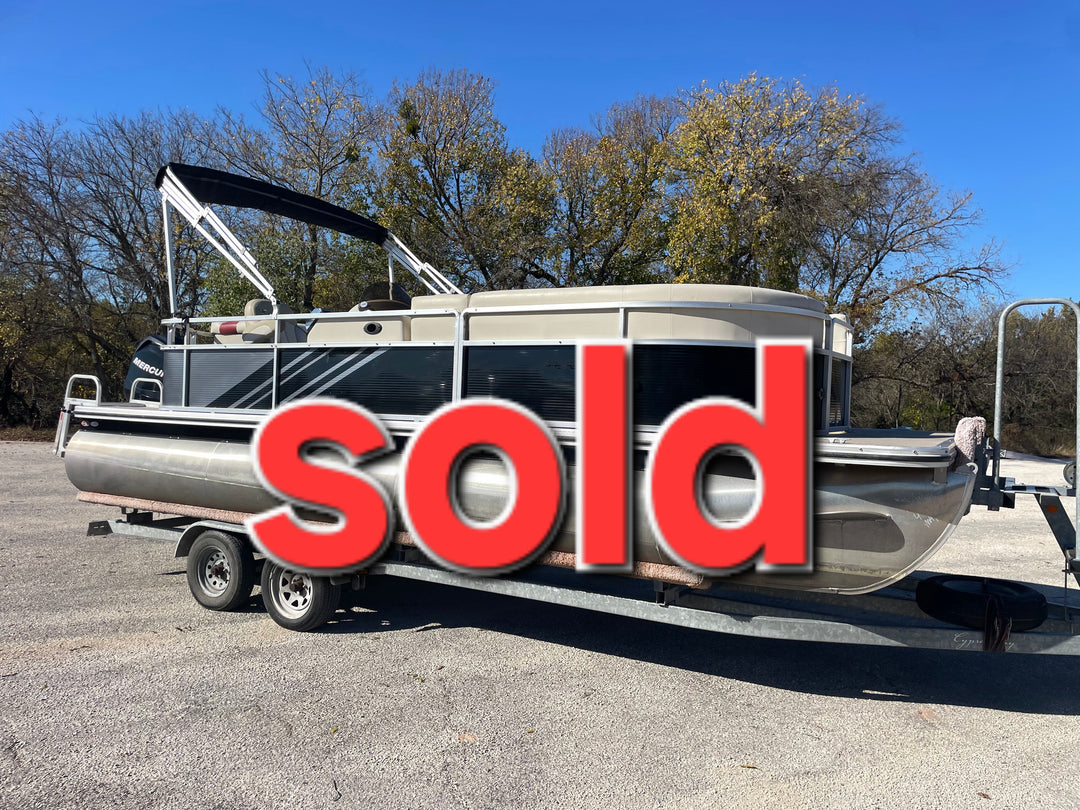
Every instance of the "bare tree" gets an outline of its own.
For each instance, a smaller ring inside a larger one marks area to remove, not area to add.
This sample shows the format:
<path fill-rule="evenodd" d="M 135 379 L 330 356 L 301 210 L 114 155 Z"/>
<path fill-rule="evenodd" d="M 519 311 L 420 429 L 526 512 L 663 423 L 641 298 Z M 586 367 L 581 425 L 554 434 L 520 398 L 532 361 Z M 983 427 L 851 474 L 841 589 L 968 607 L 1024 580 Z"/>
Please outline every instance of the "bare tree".
<path fill-rule="evenodd" d="M 838 184 L 825 199 L 814 237 L 806 240 L 807 249 L 801 279 L 804 286 L 822 298 L 831 310 L 848 312 L 859 335 L 865 337 L 913 307 L 940 300 L 956 304 L 961 293 L 996 287 L 1005 270 L 996 243 L 986 243 L 972 255 L 961 255 L 959 245 L 966 232 L 979 221 L 979 212 L 971 206 L 972 194 L 947 194 L 909 158 L 880 158 L 859 167 L 844 184 Z"/>
<path fill-rule="evenodd" d="M 369 213 L 374 177 L 371 154 L 383 114 L 365 86 L 352 72 L 337 76 L 325 68 L 316 70 L 308 66 L 306 81 L 263 72 L 264 92 L 258 124 L 253 126 L 243 117 L 222 108 L 214 125 L 203 138 L 206 146 L 219 154 L 227 168 L 364 213 Z M 294 285 L 295 303 L 307 311 L 315 305 L 320 281 L 327 281 L 348 250 L 337 238 L 316 226 L 254 217 L 256 254 L 273 281 L 288 288 Z"/>
<path fill-rule="evenodd" d="M 107 387 L 113 387 L 126 369 L 132 342 L 156 329 L 159 319 L 169 314 L 160 206 L 152 181 L 159 167 L 170 160 L 197 160 L 191 115 L 146 113 L 134 119 L 111 116 L 96 118 L 79 131 L 33 118 L 0 135 L 0 176 L 4 179 L 0 205 L 0 218 L 5 224 L 1 277 L 11 307 L 21 307 L 22 335 L 36 335 L 36 345 L 65 340 Z M 199 273 L 206 260 L 205 248 L 182 229 L 176 242 L 181 266 L 180 305 L 193 312 L 200 304 Z M 28 384 L 38 375 L 17 338 L 3 346 L 10 373 Z M 57 349 L 54 360 L 44 361 L 57 377 L 68 352 Z"/>

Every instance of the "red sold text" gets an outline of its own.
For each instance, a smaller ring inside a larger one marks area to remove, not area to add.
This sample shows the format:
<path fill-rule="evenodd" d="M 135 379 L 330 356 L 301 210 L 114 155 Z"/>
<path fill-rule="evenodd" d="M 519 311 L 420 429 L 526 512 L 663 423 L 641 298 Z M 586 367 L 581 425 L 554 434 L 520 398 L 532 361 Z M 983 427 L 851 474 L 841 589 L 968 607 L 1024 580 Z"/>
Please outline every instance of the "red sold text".
<path fill-rule="evenodd" d="M 810 534 L 811 488 L 809 396 L 811 343 L 804 341 L 761 341 L 757 348 L 757 407 L 729 398 L 704 398 L 673 411 L 660 428 L 647 457 L 642 501 L 655 536 L 669 556 L 686 568 L 711 575 L 730 573 L 754 562 L 758 570 L 808 571 L 812 568 Z M 524 407 L 502 399 L 464 399 L 436 409 L 405 447 L 397 480 L 397 501 L 405 527 L 432 560 L 449 569 L 483 575 L 507 572 L 536 558 L 561 526 L 568 489 L 563 455 L 548 426 Z M 395 449 L 383 424 L 363 407 L 332 399 L 307 399 L 278 409 L 257 429 L 251 449 L 260 482 L 286 504 L 249 519 L 245 525 L 262 552 L 287 567 L 322 574 L 358 569 L 375 561 L 389 544 L 395 521 L 391 494 L 363 471 L 363 462 Z M 577 351 L 577 432 L 574 489 L 578 570 L 623 572 L 631 567 L 632 481 L 630 342 L 579 344 Z M 703 463 L 722 447 L 749 455 L 756 472 L 756 498 L 750 512 L 737 521 L 718 521 L 703 503 Z M 454 494 L 461 459 L 480 449 L 494 450 L 509 467 L 510 496 L 501 514 L 493 521 L 476 521 L 463 514 Z M 311 443 L 336 446 L 354 458 L 354 466 L 328 465 L 303 453 Z M 304 520 L 296 515 L 297 505 L 337 514 L 334 525 Z"/>

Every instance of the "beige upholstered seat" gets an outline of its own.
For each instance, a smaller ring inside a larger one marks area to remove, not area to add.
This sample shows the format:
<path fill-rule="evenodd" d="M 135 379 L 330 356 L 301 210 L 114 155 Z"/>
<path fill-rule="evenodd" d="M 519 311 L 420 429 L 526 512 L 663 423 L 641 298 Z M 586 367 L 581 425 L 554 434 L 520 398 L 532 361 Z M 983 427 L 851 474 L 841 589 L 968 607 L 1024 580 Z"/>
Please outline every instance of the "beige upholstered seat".
<path fill-rule="evenodd" d="M 798 294 L 758 288 L 704 284 L 652 284 L 584 288 L 512 290 L 475 293 L 469 296 L 468 338 L 474 340 L 598 339 L 619 337 L 619 304 L 625 305 L 626 337 L 634 339 L 711 340 L 751 343 L 758 337 L 811 337 L 819 348 L 824 336 L 824 306 L 819 302 Z"/>
<path fill-rule="evenodd" d="M 317 319 L 308 332 L 307 343 L 348 343 L 402 341 L 410 340 L 410 319 L 406 310 L 400 314 L 392 309 L 374 309 L 358 304 L 349 310 L 350 313 L 378 312 L 378 317 L 334 318 Z"/>
<path fill-rule="evenodd" d="M 259 343 L 272 342 L 274 338 L 273 304 L 267 299 L 252 299 L 247 302 L 244 311 L 245 320 L 227 321 L 211 324 L 211 330 L 217 343 Z M 279 342 L 305 342 L 306 334 L 296 321 L 280 322 Z M 293 314 L 293 310 L 284 303 L 278 302 L 279 314 Z M 261 317 L 266 319 L 262 320 L 247 320 L 245 319 Z"/>

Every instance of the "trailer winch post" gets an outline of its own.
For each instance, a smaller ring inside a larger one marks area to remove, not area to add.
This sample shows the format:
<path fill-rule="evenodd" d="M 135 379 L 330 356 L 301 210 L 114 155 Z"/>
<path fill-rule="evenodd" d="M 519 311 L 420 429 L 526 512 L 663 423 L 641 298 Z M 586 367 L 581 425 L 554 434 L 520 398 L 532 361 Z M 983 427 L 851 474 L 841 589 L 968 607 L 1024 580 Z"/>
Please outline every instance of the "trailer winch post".
<path fill-rule="evenodd" d="M 1076 355 L 1077 371 L 1076 390 L 1077 416 L 1075 428 L 1074 464 L 1080 451 L 1080 305 L 1070 299 L 1056 298 L 1033 298 L 1019 300 L 1008 305 L 999 316 L 993 441 L 992 458 L 991 490 L 994 495 L 1000 494 L 1000 466 L 1003 402 L 1006 323 L 1008 316 L 1019 307 L 1032 305 L 1069 307 L 1073 312 L 1076 322 Z M 1048 512 L 1040 496 L 1040 504 L 1065 554 L 1068 567 L 1080 583 L 1080 559 L 1077 555 L 1076 540 L 1076 531 L 1080 526 L 1080 498 L 1075 499 L 1074 517 L 1071 534 L 1072 538 L 1071 548 L 1067 547 L 1067 541 L 1062 543 L 1061 526 L 1055 526 L 1055 522 L 1050 520 L 1054 504 L 1047 502 Z"/>

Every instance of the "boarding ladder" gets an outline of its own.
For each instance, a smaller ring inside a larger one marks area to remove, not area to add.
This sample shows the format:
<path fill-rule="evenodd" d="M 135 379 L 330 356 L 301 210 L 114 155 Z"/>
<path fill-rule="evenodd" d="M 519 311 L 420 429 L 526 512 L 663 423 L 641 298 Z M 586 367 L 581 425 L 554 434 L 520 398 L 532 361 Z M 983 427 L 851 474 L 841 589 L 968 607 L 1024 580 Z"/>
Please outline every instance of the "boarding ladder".
<path fill-rule="evenodd" d="M 1058 305 L 1070 308 L 1076 317 L 1077 327 L 1077 385 L 1076 400 L 1078 404 L 1075 441 L 1076 449 L 1080 451 L 1080 305 L 1068 299 L 1050 298 L 1035 298 L 1016 301 L 1005 308 L 999 318 L 996 372 L 994 426 L 993 437 L 988 439 L 984 458 L 980 463 L 980 472 L 972 502 L 996 511 L 1002 508 L 1013 508 L 1017 495 L 1031 495 L 1035 498 L 1065 557 L 1066 582 L 1070 572 L 1080 585 L 1080 559 L 1077 555 L 1077 528 L 1080 524 L 1080 499 L 1076 499 L 1076 456 L 1065 469 L 1066 486 L 1027 485 L 1016 483 L 1014 479 L 1001 477 L 1000 472 L 1006 326 L 1007 317 L 1018 307 L 1036 305 Z M 1074 497 L 1075 516 L 1072 520 L 1062 504 L 1061 497 Z M 991 467 L 987 474 L 987 461 Z"/>

